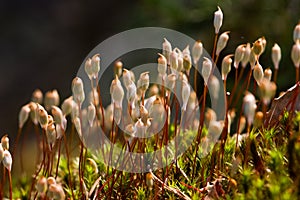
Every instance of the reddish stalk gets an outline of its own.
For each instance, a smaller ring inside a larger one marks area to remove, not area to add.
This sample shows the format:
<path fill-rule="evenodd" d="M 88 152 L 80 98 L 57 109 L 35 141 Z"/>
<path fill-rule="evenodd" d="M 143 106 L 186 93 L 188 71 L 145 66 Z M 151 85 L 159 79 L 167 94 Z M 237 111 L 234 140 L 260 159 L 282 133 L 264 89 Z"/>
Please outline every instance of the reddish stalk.
<path fill-rule="evenodd" d="M 80 141 L 80 149 L 79 164 L 79 180 L 82 180 L 83 176 L 83 167 L 82 169 L 83 165 L 82 167 L 83 157 L 83 152 L 84 146 L 82 141 Z M 80 193 L 83 194 L 84 194 L 83 191 L 83 185 L 81 181 L 80 182 Z"/>
<path fill-rule="evenodd" d="M 66 135 L 64 130 L 63 132 L 63 137 L 65 148 L 67 160 L 67 167 L 69 175 L 68 177 L 69 181 L 68 179 L 69 183 L 69 186 L 71 190 L 72 198 L 75 199 L 75 196 L 73 190 L 72 175 L 70 168 L 70 156 L 68 147 Z"/>
<path fill-rule="evenodd" d="M 203 94 L 202 108 L 200 116 L 200 122 L 198 127 L 198 131 L 196 139 L 196 149 L 195 156 L 193 162 L 192 178 L 192 182 L 193 180 L 195 175 L 196 161 L 197 156 L 200 142 L 201 142 L 202 132 L 203 127 L 204 123 L 204 116 L 206 100 L 207 86 L 205 83 Z"/>
<path fill-rule="evenodd" d="M 275 84 L 277 82 L 278 70 L 279 69 L 274 69 L 274 75 L 273 80 Z"/>
<path fill-rule="evenodd" d="M 3 199 L 3 187 L 2 189 L 3 185 L 2 183 L 0 186 L 0 199 Z M 2 167 L 4 167 L 3 165 Z M 1 165 L 0 164 L 0 166 L 1 166 Z"/>
<path fill-rule="evenodd" d="M 144 103 L 145 93 L 143 90 L 142 95 L 142 104 L 144 107 Z"/>
<path fill-rule="evenodd" d="M 220 160 L 221 158 L 221 164 L 220 162 L 219 169 L 221 170 L 223 169 L 224 161 L 225 146 L 228 135 L 228 108 L 226 92 L 226 78 L 223 83 L 224 85 L 225 102 L 225 111 L 226 109 L 225 116 L 225 125 L 222 132 L 221 139 L 221 151 L 219 151 L 219 153 L 221 152 L 221 157 L 219 156 Z"/>
<path fill-rule="evenodd" d="M 237 132 L 236 141 L 235 150 L 237 150 L 238 144 L 238 139 L 240 132 L 239 133 L 240 125 L 240 120 L 242 115 L 242 111 L 241 110 L 238 120 L 237 128 Z M 243 109 L 243 104 L 242 107 Z"/>
<path fill-rule="evenodd" d="M 22 131 L 22 128 L 18 128 L 16 141 L 12 151 L 12 156 L 14 159 L 16 148 L 18 145 Z"/>
<path fill-rule="evenodd" d="M 56 167 L 55 178 L 56 179 L 58 175 L 58 170 L 60 161 L 61 147 L 62 138 L 61 138 L 59 139 L 58 140 L 58 155 Z"/>
<path fill-rule="evenodd" d="M 100 87 L 98 83 L 99 79 L 98 81 L 98 77 L 97 76 L 96 81 L 97 90 L 99 97 L 99 101 L 102 117 L 102 128 L 104 133 L 105 131 L 105 123 L 104 114 L 104 110 L 102 102 L 101 92 Z"/>
<path fill-rule="evenodd" d="M 46 131 L 43 127 L 43 149 L 44 157 L 43 161 L 42 166 L 44 166 L 43 171 L 43 173 L 46 177 L 48 170 L 48 166 L 50 165 L 48 165 L 50 161 L 49 156 L 49 150 L 48 141 L 46 133 Z"/>
<path fill-rule="evenodd" d="M 168 144 L 168 117 L 165 122 L 164 126 L 163 130 L 164 129 L 163 137 L 162 141 L 163 139 L 162 144 L 163 142 L 165 146 L 165 148 Z M 164 181 L 165 182 L 168 176 L 169 169 L 168 164 L 168 151 L 166 147 L 165 154 L 165 156 L 164 154 L 166 161 L 166 171 L 164 175 L 163 173 L 163 177 Z M 167 114 L 168 112 L 168 107 L 167 103 L 165 103 L 165 108 Z M 162 195 L 163 197 L 164 189 L 164 183 L 162 186 Z M 162 148 L 162 145 L 161 146 Z"/>
<path fill-rule="evenodd" d="M 238 77 L 237 82 L 241 82 L 240 81 L 244 73 L 245 67 L 242 67 L 241 71 L 240 72 Z"/>
<path fill-rule="evenodd" d="M 217 45 L 218 33 L 216 33 L 214 39 L 214 43 L 212 55 L 212 60 L 216 59 L 215 58 L 215 54 Z"/>
<path fill-rule="evenodd" d="M 194 69 L 194 90 L 196 93 L 197 95 L 197 83 L 198 69 L 198 62 L 197 62 Z"/>
<path fill-rule="evenodd" d="M 217 55 L 215 61 L 214 59 L 215 66 L 216 66 L 219 59 L 219 55 Z"/>
<path fill-rule="evenodd" d="M 299 80 L 299 66 L 300 65 L 296 66 L 296 84 Z"/>
<path fill-rule="evenodd" d="M 6 181 L 6 169 L 3 165 L 3 170 L 2 183 L 1 185 L 4 186 Z"/>
<path fill-rule="evenodd" d="M 54 160 L 53 147 L 51 143 L 50 145 L 50 150 L 48 156 L 49 160 L 48 167 L 49 171 L 49 175 L 52 176 L 52 169 Z"/>
<path fill-rule="evenodd" d="M 9 188 L 10 200 L 14 199 L 13 198 L 12 189 L 12 179 L 10 170 L 6 170 L 8 171 L 9 181 Z"/>
<path fill-rule="evenodd" d="M 238 68 L 235 68 L 235 82 L 233 88 L 231 92 L 229 101 L 228 105 L 231 105 L 231 103 L 235 94 L 236 88 L 237 90 L 238 76 Z"/>
<path fill-rule="evenodd" d="M 252 74 L 252 69 L 250 69 L 247 83 L 246 90 L 246 92 L 249 88 Z"/>
<path fill-rule="evenodd" d="M 82 138 L 78 137 L 80 138 L 80 148 L 79 165 L 79 180 L 81 180 L 83 179 L 83 167 L 82 169 L 83 155 L 84 145 L 82 141 Z M 81 106 L 80 102 L 77 102 L 79 111 L 79 117 L 81 128 L 81 133 L 83 132 L 82 129 L 82 117 Z M 80 190 L 81 194 L 84 194 L 83 188 L 83 184 L 82 181 L 80 181 Z"/>
<path fill-rule="evenodd" d="M 38 165 L 40 158 L 40 149 L 41 151 L 40 146 L 40 142 L 41 142 L 40 138 L 40 134 L 38 126 L 35 124 L 34 125 L 34 129 L 36 137 L 37 150 L 36 161 L 36 165 Z M 21 164 L 23 162 L 21 158 L 20 159 Z"/>
<path fill-rule="evenodd" d="M 190 189 L 192 189 L 200 193 L 202 193 L 206 191 L 207 190 L 203 188 L 201 189 L 197 188 L 190 185 L 183 183 L 185 182 L 181 182 L 179 183 Z"/>
<path fill-rule="evenodd" d="M 177 100 L 175 98 L 175 107 L 176 109 L 174 123 L 175 128 L 174 130 L 175 146 L 175 158 L 176 170 L 178 170 L 177 161 L 177 155 L 178 143 L 175 137 L 177 136 L 177 122 L 179 110 L 179 108 Z M 179 127 L 183 127 L 182 126 L 183 123 L 182 123 L 184 112 L 185 111 L 182 111 L 181 116 L 180 124 Z M 180 131 L 179 129 L 178 136 L 180 135 Z"/>
<path fill-rule="evenodd" d="M 237 97 L 233 103 L 231 102 L 230 101 L 228 105 L 229 105 L 233 108 L 235 107 L 237 103 L 240 98 L 240 97 L 243 93 L 243 91 L 248 91 L 250 86 L 251 79 L 252 73 L 252 69 L 251 69 L 248 74 L 247 77 L 247 82 L 244 82 L 243 86 L 241 87 L 244 88 L 244 84 L 248 84 L 246 85 L 246 89 L 244 90 L 240 89 L 238 94 Z"/>

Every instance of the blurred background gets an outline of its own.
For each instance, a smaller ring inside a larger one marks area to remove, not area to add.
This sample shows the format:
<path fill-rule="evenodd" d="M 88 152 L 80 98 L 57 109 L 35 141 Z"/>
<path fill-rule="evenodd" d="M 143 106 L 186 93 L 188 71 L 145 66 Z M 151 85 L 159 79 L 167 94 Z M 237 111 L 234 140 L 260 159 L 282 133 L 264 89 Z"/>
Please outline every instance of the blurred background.
<path fill-rule="evenodd" d="M 261 62 L 264 68 L 269 67 L 273 68 L 270 57 L 270 50 L 275 42 L 281 46 L 282 52 L 282 61 L 280 65 L 279 80 L 279 90 L 285 90 L 294 84 L 294 68 L 290 58 L 290 52 L 293 42 L 292 33 L 295 25 L 300 21 L 300 0 L 246 0 L 240 1 L 230 0 L 130 0 L 117 1 L 113 0 L 105 1 L 83 0 L 28 0 L 24 1 L 18 0 L 13 1 L 3 0 L 0 3 L 0 103 L 1 107 L 0 114 L 0 136 L 6 133 L 12 137 L 16 136 L 18 120 L 18 114 L 21 106 L 29 102 L 34 89 L 39 88 L 44 92 L 53 89 L 57 89 L 63 99 L 71 95 L 71 81 L 75 77 L 79 67 L 88 53 L 97 45 L 110 36 L 125 30 L 138 27 L 151 26 L 165 27 L 176 30 L 202 41 L 206 50 L 211 53 L 214 34 L 213 21 L 213 14 L 219 4 L 224 14 L 224 22 L 220 32 L 230 31 L 230 40 L 227 47 L 222 54 L 234 53 L 236 46 L 243 43 L 252 42 L 264 35 L 267 40 L 267 49 L 261 58 Z"/>

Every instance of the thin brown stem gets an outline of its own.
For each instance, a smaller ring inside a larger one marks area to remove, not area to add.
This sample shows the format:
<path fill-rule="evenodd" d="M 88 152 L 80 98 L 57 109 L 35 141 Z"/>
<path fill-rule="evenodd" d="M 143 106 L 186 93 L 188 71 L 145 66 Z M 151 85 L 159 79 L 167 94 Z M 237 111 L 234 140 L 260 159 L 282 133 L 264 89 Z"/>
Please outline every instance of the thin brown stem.
<path fill-rule="evenodd" d="M 2 183 L 1 185 L 4 186 L 6 181 L 6 169 L 3 165 L 3 170 Z"/>
<path fill-rule="evenodd" d="M 252 74 L 252 68 L 249 72 L 248 81 L 247 80 L 246 92 L 249 88 Z"/>
<path fill-rule="evenodd" d="M 12 152 L 12 156 L 14 159 L 16 149 L 18 145 L 22 131 L 22 128 L 19 128 L 17 134 L 16 142 L 15 142 Z"/>
<path fill-rule="evenodd" d="M 61 137 L 58 141 L 58 155 L 56 167 L 55 178 L 57 178 L 58 174 L 58 170 L 60 161 L 61 147 L 62 138 Z"/>
<path fill-rule="evenodd" d="M 212 55 L 212 60 L 216 59 L 215 58 L 216 49 L 217 45 L 218 34 L 215 34 L 214 41 L 214 43 Z"/>
<path fill-rule="evenodd" d="M 200 116 L 200 122 L 198 127 L 198 131 L 196 139 L 196 147 L 195 156 L 193 162 L 192 179 L 193 180 L 195 175 L 196 161 L 197 156 L 200 142 L 201 142 L 202 132 L 203 127 L 204 123 L 204 116 L 206 100 L 207 86 L 207 85 L 204 86 L 203 97 L 202 104 L 202 108 Z"/>
<path fill-rule="evenodd" d="M 198 69 L 198 61 L 195 65 L 194 72 L 194 90 L 196 93 L 197 95 L 197 83 Z"/>
<path fill-rule="evenodd" d="M 273 80 L 275 84 L 277 82 L 278 70 L 278 69 L 275 69 L 274 71 L 274 75 Z"/>
<path fill-rule="evenodd" d="M 52 176 L 52 169 L 54 160 L 53 147 L 51 143 L 50 146 L 50 150 L 48 155 L 49 163 L 48 162 L 49 175 Z"/>
<path fill-rule="evenodd" d="M 299 74 L 300 70 L 299 72 L 299 67 L 300 66 L 296 67 L 296 84 L 299 80 Z"/>
<path fill-rule="evenodd" d="M 228 105 L 231 105 L 231 103 L 235 94 L 236 88 L 237 88 L 238 80 L 238 68 L 235 68 L 235 80 L 233 88 L 231 92 L 229 101 Z"/>
<path fill-rule="evenodd" d="M 3 184 L 1 184 L 0 187 L 0 199 L 3 199 Z M 1 166 L 4 168 L 3 164 L 2 166 L 1 164 L 0 167 L 1 169 Z"/>
<path fill-rule="evenodd" d="M 79 180 L 81 180 L 83 179 L 83 170 L 82 166 L 83 158 L 83 153 L 84 145 L 82 139 L 84 138 L 80 138 L 80 148 L 79 165 Z M 81 106 L 80 102 L 77 102 L 79 111 L 79 118 L 81 126 L 80 125 L 81 129 L 81 133 L 83 132 L 82 129 L 82 117 Z M 83 194 L 84 194 L 83 187 L 83 183 L 80 181 L 80 193 Z"/>
<path fill-rule="evenodd" d="M 8 170 L 9 182 L 9 188 L 10 200 L 14 199 L 13 198 L 12 187 L 12 179 L 11 172 L 12 171 Z"/>
<path fill-rule="evenodd" d="M 221 151 L 219 151 L 219 153 L 221 152 L 221 157 L 219 154 L 219 157 L 221 161 L 221 164 L 219 160 L 219 169 L 222 170 L 223 170 L 224 161 L 225 145 L 228 135 L 228 107 L 227 103 L 226 88 L 226 78 L 224 81 L 224 86 L 225 102 L 225 111 L 226 109 L 225 118 L 225 125 L 222 132 L 221 139 L 221 143 L 220 148 L 221 146 Z"/>
<path fill-rule="evenodd" d="M 73 190 L 72 175 L 70 167 L 70 160 L 69 147 L 68 147 L 66 135 L 64 129 L 63 132 L 63 137 L 65 148 L 67 160 L 67 169 L 69 174 L 68 178 L 69 180 L 69 186 L 71 190 L 72 198 L 75 199 L 75 196 Z"/>
<path fill-rule="evenodd" d="M 100 87 L 98 83 L 98 77 L 97 77 L 96 81 L 98 96 L 99 94 L 99 101 L 102 117 L 102 127 L 104 133 L 105 131 L 105 123 L 104 110 L 102 100 Z"/>
<path fill-rule="evenodd" d="M 240 81 L 244 73 L 245 67 L 242 67 L 238 77 L 237 82 L 241 82 Z"/>
<path fill-rule="evenodd" d="M 84 146 L 82 141 L 80 141 L 80 149 L 79 164 L 79 180 L 82 180 L 83 178 L 83 167 L 82 169 L 83 165 L 82 167 L 83 159 L 83 152 Z M 80 193 L 83 194 L 84 194 L 83 191 L 83 185 L 81 181 L 80 182 Z"/>

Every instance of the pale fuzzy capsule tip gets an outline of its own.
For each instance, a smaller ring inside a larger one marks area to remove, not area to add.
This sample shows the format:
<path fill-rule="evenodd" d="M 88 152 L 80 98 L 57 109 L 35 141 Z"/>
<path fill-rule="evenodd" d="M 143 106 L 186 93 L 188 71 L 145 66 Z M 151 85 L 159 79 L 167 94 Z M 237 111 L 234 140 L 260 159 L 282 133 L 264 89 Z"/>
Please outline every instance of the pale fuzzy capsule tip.
<path fill-rule="evenodd" d="M 262 100 L 265 105 L 268 105 L 274 96 L 275 96 L 277 87 L 275 83 L 265 78 L 264 78 L 259 87 L 260 93 L 260 95 Z"/>
<path fill-rule="evenodd" d="M 209 137 L 211 141 L 216 141 L 220 135 L 222 131 L 224 126 L 224 122 L 222 121 L 211 121 L 208 128 L 208 137 Z"/>
<path fill-rule="evenodd" d="M 218 34 L 223 22 L 223 13 L 220 7 L 219 6 L 217 7 L 218 9 L 219 10 L 215 11 L 214 16 L 214 20 L 215 34 Z"/>
<path fill-rule="evenodd" d="M 189 73 L 190 68 L 191 70 L 192 64 L 191 58 L 190 54 L 185 54 L 183 58 L 183 67 L 186 72 Z"/>
<path fill-rule="evenodd" d="M 9 140 L 8 135 L 4 135 L 1 139 L 1 143 L 4 150 L 9 150 Z"/>
<path fill-rule="evenodd" d="M 121 60 L 119 60 L 115 62 L 114 65 L 114 74 L 118 76 L 119 77 L 122 75 L 123 63 Z"/>
<path fill-rule="evenodd" d="M 149 72 L 143 72 L 142 74 L 141 72 L 137 85 L 137 87 L 143 90 L 144 91 L 146 91 L 148 89 L 149 85 L 150 78 L 149 76 Z"/>
<path fill-rule="evenodd" d="M 298 23 L 295 27 L 293 33 L 293 38 L 295 43 L 300 41 L 300 23 Z"/>
<path fill-rule="evenodd" d="M 93 74 L 93 78 L 95 78 L 96 79 L 100 70 L 100 55 L 98 54 L 96 54 L 92 57 L 91 62 L 91 70 Z"/>
<path fill-rule="evenodd" d="M 247 43 L 245 47 L 245 50 L 243 58 L 241 62 L 242 63 L 242 67 L 245 68 L 248 63 L 250 62 L 251 48 L 250 43 Z"/>
<path fill-rule="evenodd" d="M 132 80 L 132 75 L 131 71 L 127 70 L 128 69 L 123 68 L 122 79 L 123 77 L 123 82 L 125 87 L 128 88 L 128 86 L 132 83 L 130 82 L 134 82 L 133 78 Z"/>
<path fill-rule="evenodd" d="M 39 121 L 38 123 L 38 117 L 37 112 L 38 104 L 33 102 L 31 102 L 29 103 L 30 113 L 30 117 L 32 121 L 35 125 L 38 125 Z"/>
<path fill-rule="evenodd" d="M 119 80 L 117 76 L 116 76 L 114 80 L 112 82 L 110 87 L 110 91 L 112 102 L 113 103 L 117 104 L 120 107 L 122 107 L 122 103 L 124 96 L 124 91 L 120 81 Z"/>
<path fill-rule="evenodd" d="M 33 93 L 32 94 L 32 99 L 31 97 L 32 102 L 39 103 L 40 105 L 43 101 L 43 94 L 41 90 L 39 89 L 35 89 Z"/>
<path fill-rule="evenodd" d="M 264 72 L 262 67 L 258 62 L 254 67 L 253 72 L 253 76 L 256 81 L 259 86 L 261 82 L 264 77 Z"/>
<path fill-rule="evenodd" d="M 44 101 L 44 105 L 46 110 L 49 111 L 50 111 L 50 110 L 52 106 L 56 106 L 59 105 L 60 99 L 58 92 L 55 88 L 54 90 L 47 91 L 45 94 Z"/>
<path fill-rule="evenodd" d="M 222 79 L 225 80 L 227 79 L 227 76 L 231 70 L 231 68 L 232 62 L 233 62 L 231 57 L 234 55 L 232 54 L 225 56 L 222 61 Z"/>
<path fill-rule="evenodd" d="M 186 55 L 190 55 L 189 45 L 188 44 L 182 52 L 183 56 Z"/>
<path fill-rule="evenodd" d="M 81 139 L 82 135 L 82 132 L 80 119 L 77 117 L 75 117 L 73 121 L 75 127 L 77 132 Z"/>
<path fill-rule="evenodd" d="M 202 57 L 203 51 L 203 45 L 201 41 L 196 41 L 194 44 L 193 48 L 192 49 L 192 55 L 194 64 L 197 64 L 200 59 L 201 55 Z"/>
<path fill-rule="evenodd" d="M 234 67 L 237 69 L 239 65 L 239 64 L 242 60 L 244 56 L 245 50 L 245 44 L 242 44 L 238 46 L 235 51 L 234 58 Z"/>
<path fill-rule="evenodd" d="M 300 43 L 299 41 L 297 42 L 293 45 L 291 53 L 291 57 L 295 67 L 298 68 L 299 68 L 300 62 Z"/>
<path fill-rule="evenodd" d="M 51 192 L 53 199 L 62 200 L 66 199 L 65 198 L 65 194 L 61 185 L 57 184 L 51 184 L 48 189 L 49 191 L 50 192 Z"/>
<path fill-rule="evenodd" d="M 182 110 L 185 111 L 187 106 L 188 101 L 190 94 L 190 87 L 188 83 L 187 82 L 183 80 L 182 83 L 183 84 L 182 89 Z"/>
<path fill-rule="evenodd" d="M 0 163 L 1 163 L 4 157 L 4 150 L 2 145 L 0 142 Z"/>
<path fill-rule="evenodd" d="M 170 65 L 173 70 L 177 70 L 178 66 L 178 58 L 179 56 L 175 48 L 171 53 L 170 56 Z"/>
<path fill-rule="evenodd" d="M 4 150 L 3 154 L 4 156 L 2 162 L 4 167 L 9 171 L 11 171 L 12 165 L 12 157 L 9 151 L 8 150 Z"/>
<path fill-rule="evenodd" d="M 47 140 L 50 145 L 53 145 L 55 142 L 57 137 L 56 128 L 54 124 L 52 123 L 53 124 L 49 124 L 47 127 L 46 132 Z"/>
<path fill-rule="evenodd" d="M 255 55 L 259 56 L 264 52 L 266 45 L 266 39 L 263 37 L 262 37 L 258 39 L 253 43 L 253 51 L 255 54 Z"/>
<path fill-rule="evenodd" d="M 25 123 L 28 119 L 31 109 L 30 110 L 29 104 L 25 104 L 27 105 L 24 105 L 21 109 L 19 113 L 19 127 L 20 129 L 23 128 L 23 127 Z"/>
<path fill-rule="evenodd" d="M 63 122 L 64 118 L 62 110 L 58 107 L 56 106 L 52 106 L 51 112 L 53 116 L 54 121 L 56 124 L 60 124 L 60 126 Z"/>
<path fill-rule="evenodd" d="M 96 115 L 96 109 L 94 105 L 94 104 L 91 103 L 88 107 L 87 113 L 88 121 L 91 128 L 93 125 L 94 120 Z"/>
<path fill-rule="evenodd" d="M 49 121 L 48 120 L 48 114 L 46 110 L 41 105 L 37 104 L 38 105 L 37 107 L 37 111 L 38 121 L 40 125 L 43 129 L 46 129 L 47 126 Z"/>
<path fill-rule="evenodd" d="M 206 57 L 204 57 L 204 60 L 202 66 L 202 75 L 205 82 L 206 85 L 208 82 L 208 80 L 212 70 L 212 64 L 211 60 Z"/>
<path fill-rule="evenodd" d="M 124 132 L 125 132 L 124 136 L 127 141 L 130 137 L 134 137 L 136 130 L 136 128 L 134 124 L 128 124 L 125 128 Z"/>
<path fill-rule="evenodd" d="M 212 75 L 210 80 L 209 83 L 209 90 L 211 94 L 211 95 L 214 99 L 218 99 L 219 95 L 220 87 L 220 83 L 217 77 L 213 75 Z"/>
<path fill-rule="evenodd" d="M 280 47 L 276 42 L 272 48 L 272 61 L 274 65 L 274 68 L 278 70 L 279 67 L 279 63 L 281 59 L 281 49 Z"/>
<path fill-rule="evenodd" d="M 85 64 L 84 68 L 86 73 L 88 76 L 91 81 L 93 77 L 92 62 L 91 58 L 88 58 L 85 63 Z"/>
<path fill-rule="evenodd" d="M 73 98 L 76 103 L 81 103 L 79 104 L 83 103 L 84 99 L 85 99 L 85 95 L 84 90 L 83 82 L 80 77 L 75 77 L 72 82 L 72 88 Z"/>
<path fill-rule="evenodd" d="M 222 33 L 219 38 L 217 43 L 216 54 L 218 57 L 220 53 L 224 48 L 225 48 L 229 39 L 229 35 L 230 31 L 225 31 L 227 32 Z"/>
<path fill-rule="evenodd" d="M 215 111 L 213 109 L 209 108 L 207 108 L 205 114 L 205 122 L 204 120 L 206 127 L 209 127 L 209 125 L 211 121 L 215 121 L 217 120 L 217 116 Z"/>
<path fill-rule="evenodd" d="M 71 97 L 66 98 L 62 104 L 61 107 L 61 109 L 64 115 L 65 116 L 69 115 L 72 111 L 74 102 L 73 100 L 73 96 L 69 96 Z"/>
<path fill-rule="evenodd" d="M 41 194 L 45 194 L 47 190 L 47 179 L 43 176 L 39 178 L 37 182 L 36 188 L 38 193 Z"/>
<path fill-rule="evenodd" d="M 170 42 L 165 38 L 164 37 L 164 41 L 162 45 L 163 51 L 164 52 L 162 52 L 165 57 L 166 57 L 168 65 L 169 63 L 170 65 L 170 55 L 172 51 L 172 47 Z"/>
<path fill-rule="evenodd" d="M 248 122 L 249 125 L 250 123 L 250 126 L 253 122 L 254 117 L 256 108 L 257 108 L 256 102 L 255 98 L 253 94 L 249 92 L 247 92 L 244 97 L 243 100 L 243 104 L 244 106 L 243 110 Z"/>
<path fill-rule="evenodd" d="M 269 81 L 271 81 L 272 75 L 272 70 L 269 68 L 268 68 L 264 70 L 264 78 L 268 80 Z"/>
<path fill-rule="evenodd" d="M 159 55 L 158 62 L 158 69 L 159 75 L 160 73 L 163 77 L 166 73 L 167 67 L 167 60 L 164 55 L 163 55 L 159 53 L 157 54 Z"/>

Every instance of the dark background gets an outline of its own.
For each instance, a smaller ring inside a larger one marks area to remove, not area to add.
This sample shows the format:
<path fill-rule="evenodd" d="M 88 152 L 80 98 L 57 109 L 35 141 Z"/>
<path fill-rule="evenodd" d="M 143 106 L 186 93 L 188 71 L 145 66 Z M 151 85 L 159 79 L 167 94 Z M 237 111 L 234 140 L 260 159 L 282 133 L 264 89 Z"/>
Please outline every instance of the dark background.
<path fill-rule="evenodd" d="M 114 34 L 133 28 L 147 26 L 156 26 L 174 29 L 197 39 L 201 39 L 207 51 L 211 52 L 214 33 L 213 24 L 213 14 L 219 4 L 224 12 L 224 23 L 220 32 L 231 30 L 229 43 L 221 56 L 234 52 L 236 46 L 243 43 L 252 42 L 264 35 L 267 40 L 267 48 L 261 59 L 263 67 L 272 67 L 270 56 L 270 51 L 275 41 L 281 46 L 283 57 L 280 67 L 279 80 L 279 89 L 284 90 L 293 85 L 294 79 L 294 68 L 290 58 L 290 50 L 293 42 L 292 32 L 300 17 L 300 2 L 296 0 L 275 1 L 271 0 L 245 0 L 241 1 L 227 0 L 218 1 L 208 0 L 147 0 L 133 1 L 125 0 L 121 1 L 111 0 L 107 1 L 81 0 L 58 1 L 42 0 L 23 0 L 15 1 L 1 0 L 0 7 L 0 135 L 7 133 L 12 137 L 16 135 L 19 109 L 30 100 L 31 94 L 35 88 L 39 88 L 44 92 L 51 89 L 57 89 L 63 99 L 71 95 L 71 81 L 75 77 L 79 67 L 88 53 L 98 44 Z"/>

